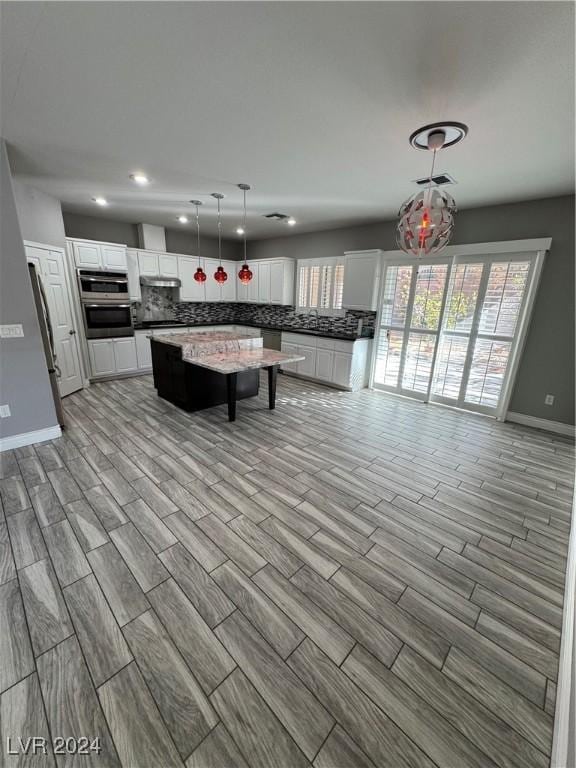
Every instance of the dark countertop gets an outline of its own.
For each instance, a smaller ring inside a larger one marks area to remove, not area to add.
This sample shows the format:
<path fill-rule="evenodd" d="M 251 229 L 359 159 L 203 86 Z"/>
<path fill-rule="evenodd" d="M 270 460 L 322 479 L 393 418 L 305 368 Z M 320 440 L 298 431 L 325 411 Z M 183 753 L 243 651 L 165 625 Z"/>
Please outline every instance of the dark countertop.
<path fill-rule="evenodd" d="M 260 323 L 256 323 L 233 321 L 227 322 L 197 323 L 182 323 L 176 322 L 172 323 L 134 323 L 134 330 L 146 330 L 158 328 L 177 328 L 217 326 L 230 325 L 238 325 L 274 331 L 317 336 L 325 338 L 332 338 L 340 340 L 353 341 L 363 339 L 372 339 L 374 334 L 358 336 L 357 334 L 347 334 L 343 332 L 318 329 L 296 328 L 288 326 L 279 326 L 267 325 Z"/>

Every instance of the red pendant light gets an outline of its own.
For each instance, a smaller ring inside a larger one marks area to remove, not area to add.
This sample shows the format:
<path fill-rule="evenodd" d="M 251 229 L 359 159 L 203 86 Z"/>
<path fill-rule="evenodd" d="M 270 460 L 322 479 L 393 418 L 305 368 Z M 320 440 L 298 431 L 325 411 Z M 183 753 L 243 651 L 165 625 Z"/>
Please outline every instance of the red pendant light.
<path fill-rule="evenodd" d="M 197 238 L 197 248 L 198 266 L 194 274 L 194 280 L 199 283 L 204 283 L 206 280 L 206 275 L 201 265 L 200 260 L 200 253 L 201 249 L 200 238 L 199 209 L 202 204 L 202 201 L 196 200 L 189 201 L 196 207 L 196 216 Z"/>
<path fill-rule="evenodd" d="M 247 250 L 246 227 L 246 191 L 250 189 L 250 185 L 243 183 L 237 185 L 243 191 L 243 222 L 242 229 L 244 249 L 244 263 L 238 274 L 239 279 L 242 284 L 247 284 L 253 279 L 253 274 L 247 263 Z"/>
<path fill-rule="evenodd" d="M 219 260 L 220 264 L 214 274 L 214 278 L 220 285 L 226 282 L 229 277 L 222 266 L 221 239 L 221 231 L 222 227 L 221 218 L 221 201 L 224 197 L 224 195 L 220 193 L 212 193 L 212 195 L 217 201 L 218 209 L 217 213 L 218 217 L 217 227 L 218 225 L 218 246 Z"/>

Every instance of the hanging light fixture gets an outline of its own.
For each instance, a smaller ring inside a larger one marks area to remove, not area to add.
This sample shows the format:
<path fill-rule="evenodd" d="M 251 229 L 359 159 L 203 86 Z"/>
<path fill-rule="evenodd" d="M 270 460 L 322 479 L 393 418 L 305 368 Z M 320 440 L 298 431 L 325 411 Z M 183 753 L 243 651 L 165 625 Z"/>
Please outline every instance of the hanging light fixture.
<path fill-rule="evenodd" d="M 194 275 L 194 279 L 196 282 L 203 283 L 206 281 L 206 275 L 201 266 L 201 250 L 200 235 L 199 212 L 199 208 L 202 204 L 202 201 L 196 200 L 190 200 L 191 204 L 195 206 L 196 210 L 197 245 L 198 266 Z"/>
<path fill-rule="evenodd" d="M 251 189 L 249 185 L 241 183 L 237 185 L 243 191 L 243 223 L 241 229 L 242 229 L 244 253 L 244 263 L 238 274 L 241 284 L 247 284 L 253 279 L 253 274 L 247 263 L 247 248 L 246 225 L 246 192 Z"/>
<path fill-rule="evenodd" d="M 446 190 L 434 185 L 433 179 L 437 150 L 455 145 L 467 135 L 468 129 L 465 124 L 453 122 L 431 124 L 419 129 L 410 136 L 410 144 L 415 148 L 433 152 L 430 175 L 426 188 L 417 192 L 404 202 L 400 208 L 397 229 L 397 242 L 400 248 L 410 255 L 417 256 L 436 254 L 446 246 L 450 240 L 454 225 L 454 215 L 457 210 L 454 199 Z"/>
<path fill-rule="evenodd" d="M 217 200 L 218 210 L 218 242 L 219 264 L 215 273 L 214 274 L 214 278 L 220 285 L 227 281 L 228 276 L 222 265 L 221 244 L 221 232 L 222 228 L 221 215 L 221 201 L 224 197 L 224 195 L 220 193 L 212 193 L 212 196 Z"/>

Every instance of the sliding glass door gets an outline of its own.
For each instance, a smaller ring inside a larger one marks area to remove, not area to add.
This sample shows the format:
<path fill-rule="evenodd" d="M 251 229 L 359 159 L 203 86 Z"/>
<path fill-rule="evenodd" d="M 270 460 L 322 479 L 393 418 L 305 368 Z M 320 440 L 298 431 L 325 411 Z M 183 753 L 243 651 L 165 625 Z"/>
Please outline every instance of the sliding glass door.
<path fill-rule="evenodd" d="M 518 256 L 497 256 L 421 261 L 406 258 L 385 262 L 372 382 L 375 387 L 424 400 L 428 400 L 497 416 L 510 374 L 510 362 L 518 347 L 521 323 L 534 271 L 534 254 Z"/>

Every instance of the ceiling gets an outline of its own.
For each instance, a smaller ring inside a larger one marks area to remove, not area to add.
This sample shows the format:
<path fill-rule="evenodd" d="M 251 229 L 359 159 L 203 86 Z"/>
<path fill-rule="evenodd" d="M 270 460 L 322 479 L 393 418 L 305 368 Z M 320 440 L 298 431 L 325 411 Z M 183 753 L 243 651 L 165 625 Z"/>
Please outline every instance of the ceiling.
<path fill-rule="evenodd" d="M 213 2 L 209 3 L 163 2 L 3 2 L 0 44 L 2 72 L 2 135 L 8 140 L 13 170 L 34 186 L 61 199 L 65 210 L 121 220 L 176 226 L 176 215 L 190 212 L 189 199 L 202 198 L 204 231 L 215 232 L 213 191 L 224 192 L 224 237 L 233 237 L 241 213 L 241 194 L 234 184 L 245 181 L 254 187 L 248 198 L 250 238 L 269 237 L 394 217 L 402 200 L 415 191 L 413 180 L 429 172 L 429 154 L 411 149 L 407 137 L 417 126 L 444 119 L 466 122 L 471 130 L 464 143 L 441 152 L 435 170 L 449 172 L 459 182 L 451 190 L 461 208 L 570 193 L 574 185 L 574 6 L 567 2 Z M 296 217 L 296 228 L 264 219 L 262 215 L 276 210 Z M 136 187 L 127 177 L 135 170 L 144 170 L 153 181 L 146 189 Z M 100 210 L 90 198 L 105 195 L 111 205 Z"/>

